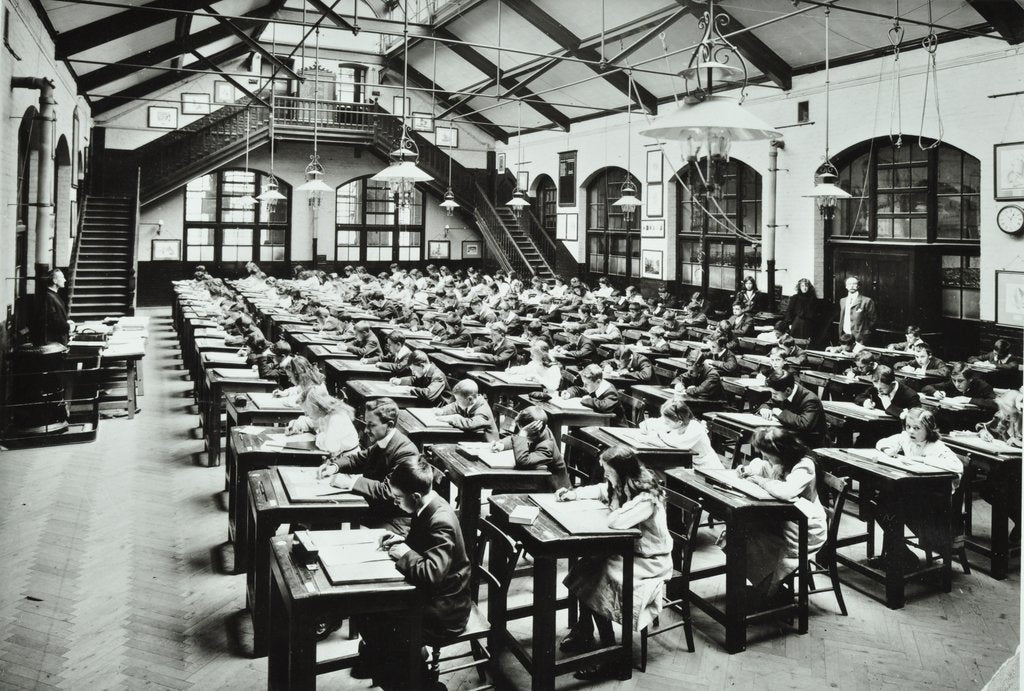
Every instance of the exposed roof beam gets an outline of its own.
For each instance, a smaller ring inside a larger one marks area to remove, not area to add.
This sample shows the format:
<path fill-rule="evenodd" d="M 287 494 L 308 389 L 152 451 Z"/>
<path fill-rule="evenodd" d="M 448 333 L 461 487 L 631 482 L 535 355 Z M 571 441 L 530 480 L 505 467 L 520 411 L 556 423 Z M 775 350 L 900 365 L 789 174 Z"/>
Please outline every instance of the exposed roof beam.
<path fill-rule="evenodd" d="M 720 7 L 716 11 L 716 17 L 728 17 L 728 22 L 723 26 L 728 32 L 745 31 L 728 39 L 751 65 L 769 77 L 771 81 L 784 90 L 791 90 L 793 68 L 774 51 L 750 31 L 746 31 L 743 23 Z M 701 17 L 707 10 L 707 5 L 696 0 L 675 0 L 694 17 Z"/>
<path fill-rule="evenodd" d="M 175 26 L 175 41 L 184 44 L 191 31 L 193 15 L 190 14 L 186 15 L 181 15 L 176 19 Z M 171 63 L 171 67 L 179 68 L 181 64 L 181 56 L 179 55 L 174 57 Z"/>
<path fill-rule="evenodd" d="M 62 59 L 171 20 L 170 15 L 160 12 L 147 10 L 163 8 L 195 10 L 201 6 L 202 0 L 155 0 L 137 8 L 133 8 L 96 20 L 59 34 L 55 42 L 57 56 Z"/>
<path fill-rule="evenodd" d="M 411 66 L 407 67 L 409 81 L 422 88 L 431 90 L 434 94 L 436 99 L 442 106 L 447 107 L 452 105 L 452 97 L 430 79 Z M 502 129 L 481 115 L 469 115 L 471 119 L 464 121 L 477 127 L 493 138 L 504 143 L 508 142 L 508 134 Z M 405 66 L 400 58 L 392 58 L 389 65 L 397 74 L 401 75 Z M 466 106 L 459 106 L 455 112 L 461 115 L 468 113 L 471 109 Z"/>
<path fill-rule="evenodd" d="M 372 16 L 360 16 L 358 20 L 358 26 L 360 30 L 369 33 L 394 33 L 402 31 L 403 22 L 395 20 L 376 18 Z M 285 8 L 277 14 L 282 21 L 297 22 L 302 22 L 302 9 Z M 411 40 L 416 37 L 429 35 L 432 29 L 431 25 L 409 22 L 409 32 Z M 350 26 L 338 27 L 351 31 Z M 346 18 L 338 17 L 347 24 Z"/>
<path fill-rule="evenodd" d="M 333 24 L 339 28 L 350 31 L 356 36 L 362 28 L 361 25 L 357 27 L 340 15 L 330 6 L 320 0 L 305 0 L 324 16 Z"/>
<path fill-rule="evenodd" d="M 127 88 L 117 93 L 102 98 L 92 105 L 92 113 L 94 117 L 110 111 L 126 104 L 135 98 L 143 97 L 158 90 L 172 86 L 182 78 L 174 72 L 166 72 Z M 237 43 L 205 58 L 211 62 L 218 65 L 239 57 L 248 52 L 248 47 L 241 43 Z M 183 67 L 190 70 L 203 69 L 204 63 L 197 61 Z"/>
<path fill-rule="evenodd" d="M 689 14 L 685 8 L 682 8 L 660 21 L 646 33 L 630 45 L 625 48 L 616 55 L 608 60 L 609 64 L 617 65 L 645 45 L 656 36 L 664 31 L 684 16 Z"/>
<path fill-rule="evenodd" d="M 414 36 L 412 30 L 414 25 L 410 23 L 410 35 L 408 46 L 410 50 L 422 40 L 422 36 L 428 36 L 439 29 L 443 29 L 465 15 L 488 0 L 462 0 L 458 2 L 450 2 L 443 7 L 432 20 L 426 31 L 418 37 Z M 387 49 L 386 53 L 388 57 L 399 55 L 403 52 L 403 41 L 397 41 L 394 45 Z M 399 28 L 403 23 L 398 20 Z"/>
<path fill-rule="evenodd" d="M 201 53 L 194 49 L 190 51 L 201 63 L 205 65 L 211 70 L 217 73 L 251 99 L 259 103 L 265 107 L 270 108 L 270 103 L 254 93 L 250 89 L 221 68 L 218 64 Z"/>
<path fill-rule="evenodd" d="M 598 65 L 603 60 L 597 50 L 591 47 L 582 47 L 580 39 L 554 18 L 530 0 L 518 0 L 507 5 L 532 24 L 574 58 L 594 63 L 589 66 L 596 73 L 600 74 L 603 68 Z M 621 71 L 611 71 L 603 75 L 603 79 L 628 98 L 639 100 L 639 105 L 652 114 L 657 114 L 657 98 L 640 85 L 634 82 L 631 95 L 629 76 Z"/>
<path fill-rule="evenodd" d="M 1024 9 L 1017 3 L 1004 0 L 967 0 L 968 4 L 1004 38 L 1009 44 L 1013 45 L 1024 42 Z"/>
<path fill-rule="evenodd" d="M 511 90 L 518 87 L 523 97 L 532 99 L 528 105 L 545 118 L 567 131 L 569 127 L 569 118 L 554 107 L 546 103 L 514 79 L 503 74 L 496 65 L 474 48 L 458 42 L 460 39 L 445 28 L 435 30 L 436 36 L 451 42 L 445 44 L 447 48 L 484 74 L 493 74 L 498 75 L 498 82 L 500 87 Z"/>
<path fill-rule="evenodd" d="M 214 17 L 217 22 L 243 41 L 251 49 L 273 64 L 277 65 L 281 69 L 285 71 L 292 79 L 302 80 L 304 79 L 256 40 L 250 37 L 242 28 L 235 25 L 232 21 L 221 16 L 213 7 L 211 2 L 205 2 L 203 8 L 207 13 Z"/>

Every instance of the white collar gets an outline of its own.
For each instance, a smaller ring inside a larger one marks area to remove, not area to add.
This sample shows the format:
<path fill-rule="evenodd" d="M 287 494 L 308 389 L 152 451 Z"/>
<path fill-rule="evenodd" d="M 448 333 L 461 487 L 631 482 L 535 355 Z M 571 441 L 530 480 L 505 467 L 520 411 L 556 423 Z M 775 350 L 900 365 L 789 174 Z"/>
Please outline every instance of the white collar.
<path fill-rule="evenodd" d="M 787 401 L 792 402 L 794 398 L 797 391 L 797 385 L 794 385 L 790 395 L 787 397 Z"/>
<path fill-rule="evenodd" d="M 396 431 L 396 428 L 392 428 L 390 432 L 383 438 L 376 442 L 379 447 L 383 449 L 389 444 Z"/>
<path fill-rule="evenodd" d="M 433 501 L 437 496 L 436 492 L 432 489 L 423 497 L 423 503 L 419 509 L 417 510 L 416 515 L 418 517 L 423 513 L 424 509 L 428 507 Z"/>
<path fill-rule="evenodd" d="M 589 394 L 593 397 L 597 397 L 601 395 L 606 391 L 610 390 L 613 386 L 606 380 L 602 380 L 601 382 L 592 394 Z"/>

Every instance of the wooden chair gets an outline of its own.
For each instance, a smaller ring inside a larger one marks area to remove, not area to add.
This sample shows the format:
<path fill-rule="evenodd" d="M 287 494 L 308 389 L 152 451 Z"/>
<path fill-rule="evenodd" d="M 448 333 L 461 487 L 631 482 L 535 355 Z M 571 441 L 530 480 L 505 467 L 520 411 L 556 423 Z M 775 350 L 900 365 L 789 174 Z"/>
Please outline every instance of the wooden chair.
<path fill-rule="evenodd" d="M 592 484 L 601 479 L 598 461 L 601 451 L 598 447 L 565 432 L 562 437 L 562 442 L 564 446 L 563 458 L 566 464 L 567 471 L 573 486 Z"/>
<path fill-rule="evenodd" d="M 495 420 L 498 430 L 499 436 L 506 436 L 514 432 L 515 424 L 515 420 L 519 412 L 510 407 L 496 403 L 492 405 L 492 411 L 495 416 Z"/>
<path fill-rule="evenodd" d="M 481 682 L 486 682 L 487 678 L 484 667 L 492 661 L 485 644 L 490 632 L 490 626 L 485 612 L 480 609 L 478 602 L 479 586 L 485 582 L 488 588 L 487 597 L 506 600 L 516 568 L 524 550 L 523 545 L 513 539 L 484 517 L 480 522 L 480 540 L 472 568 L 472 589 L 474 600 L 465 630 L 456 638 L 442 646 L 432 646 L 430 668 L 440 676 L 476 666 Z M 441 652 L 444 648 L 469 642 L 471 652 L 441 657 Z M 495 554 L 495 551 L 503 556 L 500 569 L 493 571 L 485 565 L 485 554 Z M 441 669 L 441 663 L 467 658 L 472 657 L 472 661 Z M 494 688 L 493 684 L 483 684 L 472 691 Z"/>
<path fill-rule="evenodd" d="M 670 385 L 677 375 L 676 371 L 655 364 L 653 368 L 654 380 L 652 383 L 659 385 L 666 386 Z"/>
<path fill-rule="evenodd" d="M 825 508 L 828 521 L 826 540 L 819 550 L 808 558 L 808 562 L 801 571 L 802 577 L 807 579 L 808 595 L 833 591 L 842 615 L 848 614 L 841 588 L 837 567 L 836 553 L 839 529 L 844 507 L 848 497 L 849 479 L 838 477 L 826 472 L 821 472 L 818 484 L 819 499 Z M 816 588 L 813 576 L 827 574 L 831 582 L 831 587 Z"/>
<path fill-rule="evenodd" d="M 952 555 L 960 564 L 964 574 L 971 574 L 967 553 L 966 541 L 967 514 L 964 507 L 965 503 L 966 488 L 971 485 L 962 478 L 957 488 L 951 495 L 950 532 L 952 539 Z M 925 549 L 926 560 L 929 565 L 933 563 L 935 556 L 932 551 Z M 970 461 L 960 457 L 966 468 Z M 912 545 L 915 541 L 908 540 Z"/>
<path fill-rule="evenodd" d="M 695 652 L 692 625 L 692 620 L 688 596 L 693 552 L 695 548 L 702 510 L 702 505 L 698 502 L 666 488 L 667 499 L 666 503 L 676 512 L 677 519 L 670 522 L 670 534 L 673 540 L 673 562 L 675 566 L 672 577 L 665 583 L 665 596 L 662 604 L 664 609 L 671 609 L 681 614 L 681 621 L 664 627 L 660 627 L 660 617 L 656 617 L 650 625 L 641 630 L 640 655 L 640 671 L 645 673 L 648 653 L 648 639 L 683 626 L 688 652 Z"/>
<path fill-rule="evenodd" d="M 646 401 L 624 393 L 619 393 L 619 402 L 621 413 L 621 419 L 624 425 L 628 427 L 637 428 L 640 424 L 647 416 L 647 406 Z"/>

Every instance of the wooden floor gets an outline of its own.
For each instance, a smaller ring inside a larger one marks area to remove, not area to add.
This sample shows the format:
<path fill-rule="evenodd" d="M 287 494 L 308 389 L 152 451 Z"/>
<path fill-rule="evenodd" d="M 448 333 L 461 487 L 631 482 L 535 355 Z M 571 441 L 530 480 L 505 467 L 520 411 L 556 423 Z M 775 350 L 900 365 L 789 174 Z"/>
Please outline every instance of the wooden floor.
<path fill-rule="evenodd" d="M 266 659 L 248 659 L 251 628 L 244 607 L 244 576 L 224 575 L 231 558 L 222 494 L 223 470 L 196 465 L 203 447 L 185 373 L 181 370 L 168 310 L 153 310 L 141 416 L 102 421 L 96 443 L 0 454 L 0 688 L 260 688 L 266 685 Z M 912 598 L 905 610 L 892 611 L 868 597 L 846 587 L 850 617 L 839 616 L 830 594 L 813 600 L 809 636 L 780 635 L 777 629 L 762 629 L 746 653 L 728 656 L 720 645 L 721 629 L 697 614 L 697 653 L 684 651 L 681 628 L 653 641 L 648 673 L 598 688 L 643 690 L 693 688 L 980 689 L 1018 645 L 1020 574 L 998 583 L 977 570 L 967 577 L 956 569 L 952 594 Z M 500 659 L 499 688 L 529 688 L 529 679 L 513 657 Z M 323 688 L 367 688 L 342 672 L 319 679 Z M 451 690 L 475 686 L 475 674 L 445 679 Z M 527 581 L 513 585 L 518 597 L 529 597 Z M 583 685 L 565 676 L 559 688 L 578 688 Z"/>

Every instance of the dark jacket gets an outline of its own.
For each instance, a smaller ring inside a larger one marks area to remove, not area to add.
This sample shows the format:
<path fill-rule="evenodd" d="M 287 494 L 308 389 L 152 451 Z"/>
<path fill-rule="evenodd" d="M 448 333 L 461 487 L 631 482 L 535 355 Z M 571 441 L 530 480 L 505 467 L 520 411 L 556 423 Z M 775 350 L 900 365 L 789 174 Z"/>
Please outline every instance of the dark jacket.
<path fill-rule="evenodd" d="M 488 363 L 497 365 L 501 368 L 505 368 L 516 355 L 516 348 L 514 344 L 505 337 L 500 342 L 496 343 L 490 342 L 475 348 L 476 351 L 484 354 L 486 356 L 482 360 Z"/>
<path fill-rule="evenodd" d="M 340 473 L 362 474 L 356 481 L 352 491 L 366 498 L 372 515 L 377 518 L 387 518 L 406 515 L 394 503 L 385 481 L 388 475 L 399 462 L 407 458 L 419 458 L 419 453 L 415 445 L 400 431 L 395 429 L 387 445 L 383 448 L 375 441 L 356 452 L 340 458 L 337 462 Z"/>
<path fill-rule="evenodd" d="M 748 336 L 752 334 L 754 325 L 753 318 L 750 313 L 745 312 L 737 316 L 730 316 L 727 321 L 732 325 L 733 335 L 737 337 L 742 336 Z"/>
<path fill-rule="evenodd" d="M 596 347 L 594 342 L 589 338 L 583 335 L 574 347 L 567 345 L 564 352 L 566 356 L 574 358 L 581 367 L 591 363 L 596 355 Z"/>
<path fill-rule="evenodd" d="M 649 382 L 653 377 L 653 366 L 650 360 L 646 356 L 632 351 L 626 359 L 612 358 L 604 361 L 603 365 L 608 366 L 616 370 L 622 370 L 620 376 L 640 382 Z"/>
<path fill-rule="evenodd" d="M 386 371 L 394 373 L 399 376 L 403 376 L 408 374 L 410 370 L 409 363 L 414 352 L 406 347 L 406 352 L 399 358 L 389 354 L 376 363 L 380 369 Z"/>
<path fill-rule="evenodd" d="M 450 415 L 459 416 L 450 423 L 456 428 L 472 432 L 483 432 L 488 441 L 498 441 L 499 436 L 494 415 L 486 399 L 482 396 L 477 396 L 468 409 L 464 409 L 455 401 L 439 409 L 438 414 L 446 416 Z"/>
<path fill-rule="evenodd" d="M 575 386 L 571 387 L 566 390 L 568 397 L 580 397 L 582 405 L 601 413 L 619 413 L 619 393 L 615 386 L 609 382 L 604 382 L 608 385 L 601 394 L 596 396 L 590 394 L 581 386 Z"/>
<path fill-rule="evenodd" d="M 745 290 L 741 290 L 735 294 L 733 302 L 738 302 L 743 307 L 744 311 L 752 315 L 767 310 L 769 302 L 767 294 L 755 289 L 751 297 L 748 296 Z"/>
<path fill-rule="evenodd" d="M 777 418 L 784 428 L 794 431 L 809 447 L 814 448 L 822 446 L 826 437 L 826 418 L 821 401 L 817 395 L 797 383 L 792 401 L 787 400 L 780 403 L 771 400 L 763 406 L 769 408 L 778 407 L 781 411 Z"/>
<path fill-rule="evenodd" d="M 871 400 L 877 410 L 882 410 L 892 417 L 899 418 L 904 411 L 921 405 L 918 393 L 905 384 L 897 382 L 897 388 L 888 407 L 883 407 L 879 394 L 873 386 L 855 398 L 857 404 L 862 405 L 867 400 Z"/>
<path fill-rule="evenodd" d="M 379 358 L 383 356 L 383 352 L 380 345 L 379 340 L 373 332 L 367 332 L 366 337 L 363 339 L 354 341 L 345 347 L 346 349 L 361 358 Z"/>
<path fill-rule="evenodd" d="M 400 384 L 413 387 L 413 392 L 419 401 L 433 405 L 441 403 L 444 395 L 448 390 L 448 382 L 446 377 L 437 366 L 431 363 L 420 378 L 411 375 L 400 378 Z"/>
<path fill-rule="evenodd" d="M 960 392 L 951 381 L 938 386 L 926 386 L 921 390 L 927 394 L 934 394 L 940 391 L 951 397 L 968 396 L 971 404 L 994 411 L 998 409 L 992 385 L 979 377 L 976 377 L 968 382 L 966 391 Z"/>
<path fill-rule="evenodd" d="M 705 362 L 716 369 L 723 375 L 733 375 L 740 370 L 740 366 L 734 354 L 727 348 L 719 354 L 712 353 L 708 355 Z"/>
<path fill-rule="evenodd" d="M 452 507 L 441 496 L 434 496 L 431 502 L 417 515 L 413 517 L 405 542 L 410 550 L 397 561 L 396 566 L 409 582 L 424 592 L 426 603 L 423 614 L 424 639 L 428 645 L 438 645 L 449 641 L 462 633 L 466 626 L 472 605 L 470 588 L 471 564 L 467 555 L 460 524 Z"/>
<path fill-rule="evenodd" d="M 809 339 L 816 337 L 816 327 L 820 314 L 820 305 L 818 299 L 809 293 L 797 293 L 790 297 L 787 307 L 786 322 L 790 328 L 790 333 L 794 338 Z"/>
<path fill-rule="evenodd" d="M 876 318 L 875 304 L 871 298 L 858 294 L 858 302 L 851 315 L 851 321 L 852 335 L 862 343 L 867 343 L 872 333 Z M 840 298 L 839 327 L 839 335 L 843 333 L 846 312 L 850 295 Z"/>
<path fill-rule="evenodd" d="M 34 343 L 39 346 L 49 343 L 59 343 L 66 346 L 69 342 L 70 328 L 68 324 L 68 309 L 62 297 L 54 290 L 46 289 L 39 305 L 38 318 L 36 322 L 33 337 Z"/>
<path fill-rule="evenodd" d="M 925 365 L 925 374 L 931 376 L 936 376 L 945 377 L 949 376 L 949 366 L 941 359 L 933 355 Z M 903 367 L 908 366 L 919 370 L 919 366 L 915 359 L 896 363 L 894 368 L 898 374 Z"/>
<path fill-rule="evenodd" d="M 686 387 L 694 387 L 694 392 L 686 394 L 695 398 L 712 399 L 722 399 L 724 395 L 720 373 L 714 368 L 702 362 L 698 367 L 679 375 L 673 380 L 673 384 L 679 383 Z"/>
<path fill-rule="evenodd" d="M 566 466 L 557 442 L 549 429 L 545 428 L 543 434 L 537 437 L 523 437 L 518 435 L 511 437 L 516 467 L 522 469 L 547 469 L 551 474 L 549 489 L 552 493 L 560 488 L 570 488 L 570 482 Z"/>
<path fill-rule="evenodd" d="M 461 330 L 453 334 L 449 335 L 446 333 L 444 337 L 439 338 L 439 342 L 451 347 L 466 347 L 470 345 L 471 337 L 465 330 Z"/>

